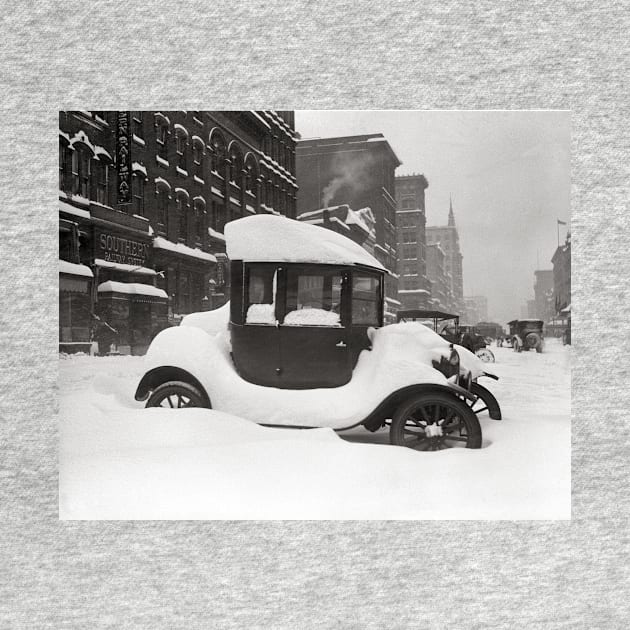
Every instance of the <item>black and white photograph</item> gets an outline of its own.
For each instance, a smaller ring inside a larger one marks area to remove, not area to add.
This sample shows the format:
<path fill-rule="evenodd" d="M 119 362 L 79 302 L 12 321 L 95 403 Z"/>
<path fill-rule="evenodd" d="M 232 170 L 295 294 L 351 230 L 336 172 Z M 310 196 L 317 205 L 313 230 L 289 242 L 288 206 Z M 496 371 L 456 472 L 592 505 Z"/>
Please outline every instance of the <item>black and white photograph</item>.
<path fill-rule="evenodd" d="M 357 520 L 564 520 L 571 519 L 571 237 L 570 192 L 571 114 L 562 110 L 295 110 L 59 111 L 59 515 L 62 520 L 210 519 Z"/>

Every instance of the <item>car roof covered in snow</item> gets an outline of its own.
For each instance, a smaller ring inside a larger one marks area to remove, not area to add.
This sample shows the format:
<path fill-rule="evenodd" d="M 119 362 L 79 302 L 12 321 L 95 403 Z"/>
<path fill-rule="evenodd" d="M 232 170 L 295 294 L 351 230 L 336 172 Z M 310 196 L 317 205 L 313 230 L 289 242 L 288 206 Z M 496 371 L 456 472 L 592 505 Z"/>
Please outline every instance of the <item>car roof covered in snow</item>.
<path fill-rule="evenodd" d="M 285 262 L 354 265 L 360 265 L 386 271 L 383 265 L 367 251 L 350 239 L 328 229 L 275 215 L 257 215 L 228 222 L 225 227 L 227 254 L 231 260 L 242 260 L 246 262 Z"/>

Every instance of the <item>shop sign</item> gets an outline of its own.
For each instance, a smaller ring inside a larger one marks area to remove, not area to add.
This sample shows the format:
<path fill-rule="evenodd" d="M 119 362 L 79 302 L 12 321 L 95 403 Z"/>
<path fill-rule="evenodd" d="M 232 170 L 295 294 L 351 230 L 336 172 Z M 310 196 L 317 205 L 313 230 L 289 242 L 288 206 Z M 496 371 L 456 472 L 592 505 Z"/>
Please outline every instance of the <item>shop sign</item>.
<path fill-rule="evenodd" d="M 130 112 L 126 111 L 119 111 L 117 114 L 117 146 L 116 150 L 117 180 L 117 203 L 120 205 L 130 204 L 132 200 L 131 195 L 131 186 L 132 180 L 130 140 L 131 136 L 130 131 Z"/>
<path fill-rule="evenodd" d="M 137 266 L 147 266 L 147 262 L 150 254 L 150 244 L 109 233 L 96 231 L 96 247 L 95 258 L 100 258 L 106 261 Z"/>
<path fill-rule="evenodd" d="M 225 286 L 227 282 L 227 274 L 228 270 L 227 268 L 228 262 L 227 255 L 219 253 L 215 255 L 217 260 L 216 271 L 216 285 L 215 290 L 221 288 Z"/>

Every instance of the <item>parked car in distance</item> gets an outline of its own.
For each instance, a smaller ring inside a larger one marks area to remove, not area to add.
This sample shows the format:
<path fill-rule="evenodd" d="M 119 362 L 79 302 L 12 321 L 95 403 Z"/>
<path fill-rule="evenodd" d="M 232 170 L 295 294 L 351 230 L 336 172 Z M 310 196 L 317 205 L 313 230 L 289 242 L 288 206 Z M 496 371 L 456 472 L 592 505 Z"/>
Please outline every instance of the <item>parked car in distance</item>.
<path fill-rule="evenodd" d="M 527 351 L 531 349 L 535 349 L 537 353 L 542 353 L 544 345 L 544 340 L 543 321 L 538 319 L 521 319 L 508 322 L 513 349 L 517 352 Z"/>

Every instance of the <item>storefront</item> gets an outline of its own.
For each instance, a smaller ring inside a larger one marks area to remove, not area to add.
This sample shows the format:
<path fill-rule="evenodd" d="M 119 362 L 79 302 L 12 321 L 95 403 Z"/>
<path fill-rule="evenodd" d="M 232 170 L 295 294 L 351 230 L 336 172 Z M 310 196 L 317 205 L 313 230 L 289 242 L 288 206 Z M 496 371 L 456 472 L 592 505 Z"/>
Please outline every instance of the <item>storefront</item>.
<path fill-rule="evenodd" d="M 93 274 L 89 267 L 59 259 L 59 351 L 68 353 L 83 352 L 89 352 L 91 347 L 92 303 L 91 293 Z"/>
<path fill-rule="evenodd" d="M 155 268 L 160 269 L 157 280 L 157 286 L 165 291 L 169 298 L 168 305 L 168 316 L 169 324 L 177 325 L 184 315 L 194 312 L 210 310 L 215 307 L 213 300 L 214 288 L 217 284 L 217 259 L 214 255 L 197 248 L 187 246 L 180 242 L 176 243 L 158 236 L 154 241 L 153 248 Z"/>
<path fill-rule="evenodd" d="M 95 337 L 99 344 L 99 353 L 116 352 L 122 354 L 144 354 L 153 337 L 160 331 L 168 326 L 167 313 L 168 295 L 155 286 L 157 273 L 152 264 L 152 240 L 148 232 L 100 224 L 94 225 L 93 240 L 93 264 L 96 290 L 94 295 L 96 320 Z"/>
<path fill-rule="evenodd" d="M 144 354 L 154 336 L 167 326 L 167 308 L 168 296 L 164 291 L 154 286 L 141 283 L 129 283 L 113 281 L 107 281 L 98 285 L 97 322 L 95 337 L 98 343 L 99 354 L 114 353 L 140 355 Z"/>

